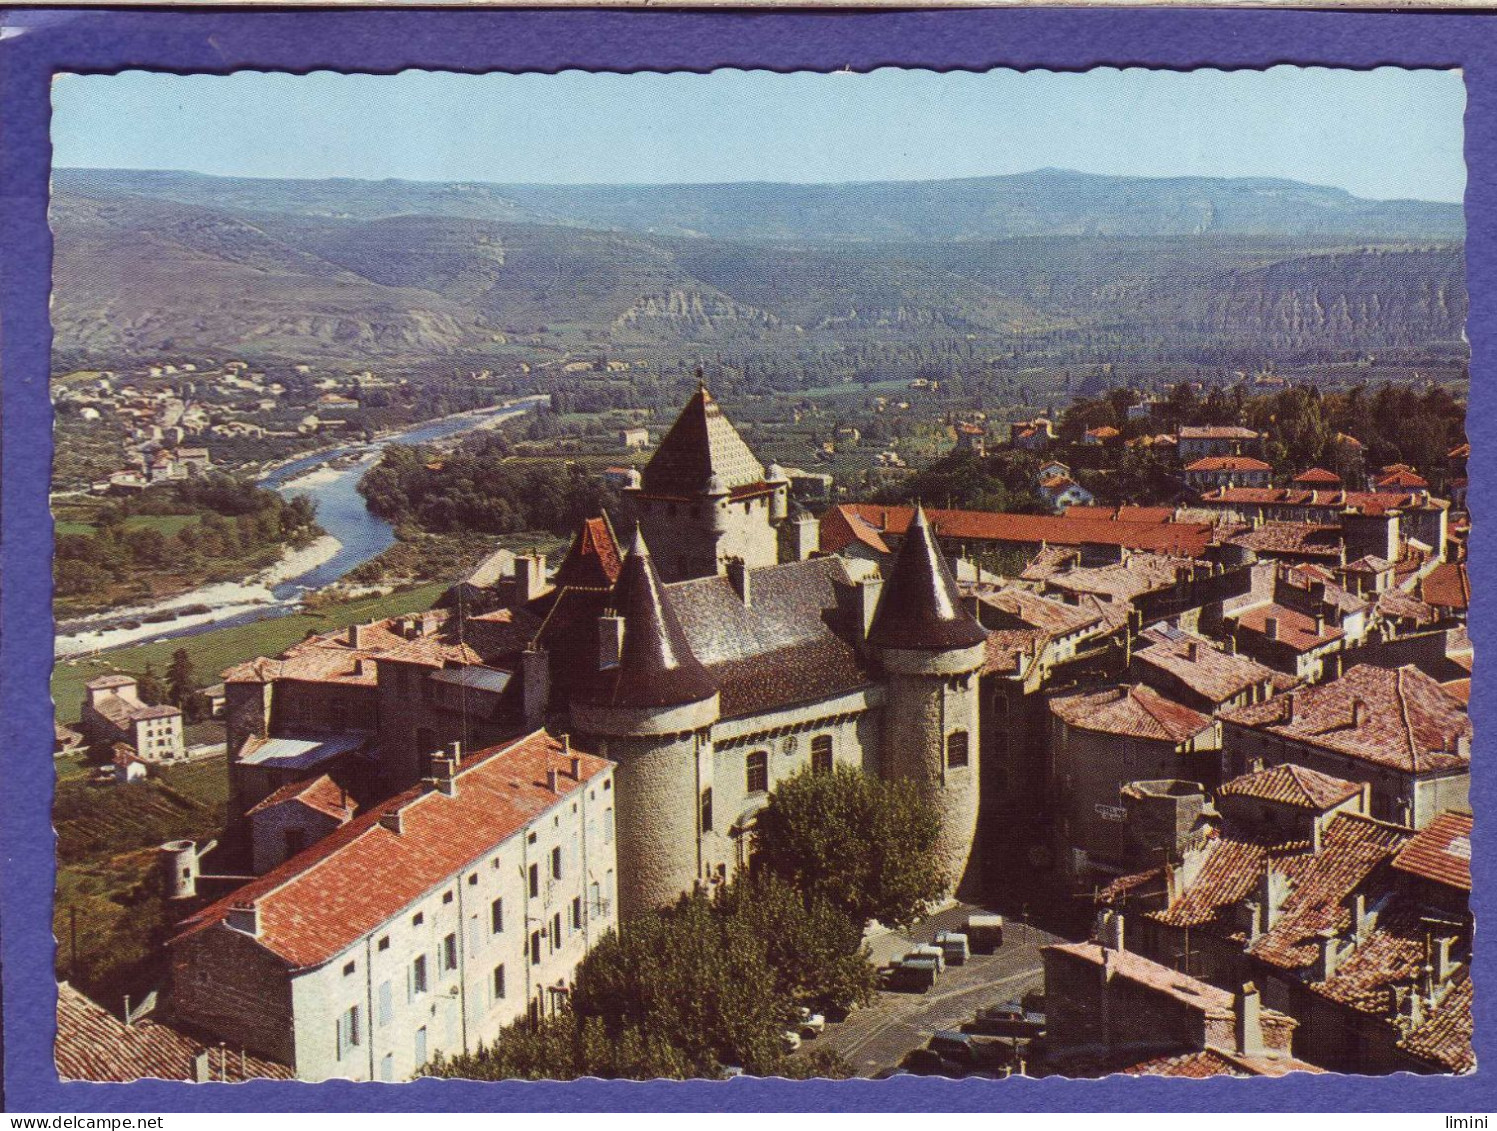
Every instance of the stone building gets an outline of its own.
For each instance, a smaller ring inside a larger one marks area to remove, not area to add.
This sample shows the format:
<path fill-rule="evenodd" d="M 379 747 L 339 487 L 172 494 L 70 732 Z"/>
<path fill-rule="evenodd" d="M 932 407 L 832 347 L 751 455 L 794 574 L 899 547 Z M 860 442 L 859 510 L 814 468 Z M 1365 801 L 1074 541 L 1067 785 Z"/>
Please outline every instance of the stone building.
<path fill-rule="evenodd" d="M 404 1080 L 438 1054 L 471 1052 L 511 1021 L 552 1013 L 565 999 L 576 965 L 594 942 L 617 923 L 614 766 L 541 732 L 471 756 L 436 759 L 432 779 L 360 814 L 268 873 L 190 915 L 169 944 L 173 1021 L 292 1068 L 299 1079 Z"/>
<path fill-rule="evenodd" d="M 96 677 L 85 684 L 79 727 L 91 745 L 109 747 L 121 742 L 132 747 L 140 760 L 153 763 L 172 761 L 186 758 L 182 711 L 170 705 L 147 705 L 139 699 L 137 692 L 138 683 L 134 677 L 120 674 Z"/>

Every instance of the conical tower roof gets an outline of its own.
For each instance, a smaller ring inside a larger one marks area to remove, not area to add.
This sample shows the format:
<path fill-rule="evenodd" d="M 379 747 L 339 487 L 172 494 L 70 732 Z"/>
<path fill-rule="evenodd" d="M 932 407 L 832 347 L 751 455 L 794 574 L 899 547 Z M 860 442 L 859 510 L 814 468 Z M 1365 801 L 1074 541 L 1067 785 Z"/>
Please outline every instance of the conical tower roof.
<path fill-rule="evenodd" d="M 728 490 L 763 482 L 766 474 L 763 467 L 702 383 L 661 442 L 643 472 L 643 488 L 646 494 L 686 497 L 703 492 L 715 474 Z"/>
<path fill-rule="evenodd" d="M 637 529 L 610 599 L 610 606 L 624 621 L 623 644 L 618 665 L 600 670 L 583 683 L 577 697 L 582 702 L 603 706 L 635 708 L 661 708 L 708 700 L 719 689 L 695 656 L 652 561 L 641 532 Z"/>
<path fill-rule="evenodd" d="M 622 571 L 621 554 L 610 522 L 606 515 L 585 519 L 580 523 L 567 554 L 559 566 L 554 578 L 556 588 L 610 589 L 614 584 Z"/>
<path fill-rule="evenodd" d="M 869 643 L 880 647 L 931 650 L 955 650 L 984 643 L 988 634 L 962 604 L 955 581 L 937 545 L 922 508 L 917 506 L 878 606 L 869 633 Z"/>

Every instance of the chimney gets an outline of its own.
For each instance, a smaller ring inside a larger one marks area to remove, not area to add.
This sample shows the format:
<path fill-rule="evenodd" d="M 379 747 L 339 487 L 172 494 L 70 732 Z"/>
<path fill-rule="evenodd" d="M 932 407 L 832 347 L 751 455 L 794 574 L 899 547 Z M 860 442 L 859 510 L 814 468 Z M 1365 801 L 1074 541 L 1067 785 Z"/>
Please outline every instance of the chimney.
<path fill-rule="evenodd" d="M 569 771 L 570 775 L 574 781 L 581 781 L 581 764 L 580 757 L 574 755 L 569 758 Z"/>
<path fill-rule="evenodd" d="M 1295 720 L 1295 692 L 1289 692 L 1280 697 L 1282 703 L 1283 709 L 1281 725 L 1292 725 Z"/>
<path fill-rule="evenodd" d="M 1328 928 L 1317 932 L 1313 939 L 1317 952 L 1311 975 L 1314 981 L 1321 982 L 1330 980 L 1336 973 L 1339 963 L 1339 952 L 1337 935 L 1333 929 Z"/>
<path fill-rule="evenodd" d="M 534 642 L 522 652 L 520 667 L 522 710 L 526 726 L 533 727 L 540 726 L 549 704 L 550 692 L 550 678 L 549 655 L 545 650 L 535 647 Z"/>
<path fill-rule="evenodd" d="M 401 835 L 403 831 L 402 811 L 398 808 L 380 815 L 378 824 L 396 835 Z"/>
<path fill-rule="evenodd" d="M 544 554 L 533 552 L 516 556 L 513 563 L 513 586 L 515 597 L 518 603 L 526 603 L 540 596 L 545 589 L 546 559 Z"/>
<path fill-rule="evenodd" d="M 1323 635 L 1325 630 L 1325 617 L 1324 612 L 1318 610 L 1315 615 L 1315 633 L 1317 637 Z"/>
<path fill-rule="evenodd" d="M 548 768 L 546 772 L 546 787 L 549 792 L 558 793 L 558 771 L 554 768 Z"/>
<path fill-rule="evenodd" d="M 193 1077 L 195 1083 L 206 1083 L 212 1081 L 212 1071 L 209 1050 L 201 1049 L 193 1056 Z"/>
<path fill-rule="evenodd" d="M 751 607 L 751 583 L 749 570 L 745 562 L 740 558 L 735 557 L 726 563 L 726 572 L 728 581 L 744 606 Z"/>
<path fill-rule="evenodd" d="M 607 611 L 599 619 L 598 625 L 599 637 L 599 671 L 619 667 L 625 635 L 625 619 L 612 611 Z"/>
<path fill-rule="evenodd" d="M 459 744 L 454 743 L 454 756 L 434 756 L 432 762 L 431 787 L 447 796 L 455 796 L 457 792 L 457 770 L 458 762 L 455 755 Z"/>
<path fill-rule="evenodd" d="M 1266 617 L 1264 621 L 1264 633 L 1268 640 L 1278 640 L 1279 636 L 1279 619 L 1276 617 Z"/>
<path fill-rule="evenodd" d="M 1450 980 L 1457 964 L 1453 959 L 1452 950 L 1455 938 L 1451 936 L 1445 936 L 1435 940 L 1433 959 L 1435 986 L 1443 986 Z"/>
<path fill-rule="evenodd" d="M 1261 1056 L 1264 1052 L 1260 994 L 1254 983 L 1247 981 L 1235 995 L 1234 1010 L 1236 1053 L 1242 1056 Z"/>
<path fill-rule="evenodd" d="M 1197 641 L 1192 640 L 1187 643 L 1186 652 L 1186 657 L 1189 662 L 1194 663 L 1198 662 L 1199 658 L 1199 646 Z"/>
<path fill-rule="evenodd" d="M 1354 696 L 1351 701 L 1351 726 L 1354 728 L 1360 728 L 1366 720 L 1366 703 L 1359 697 Z"/>
<path fill-rule="evenodd" d="M 230 906 L 227 916 L 227 925 L 231 928 L 241 931 L 253 937 L 259 937 L 260 927 L 257 906 L 252 902 L 237 902 Z"/>
<path fill-rule="evenodd" d="M 363 635 L 362 630 L 364 626 L 357 624 L 352 624 L 348 626 L 347 640 L 351 648 L 359 648 L 363 646 Z"/>
<path fill-rule="evenodd" d="M 1103 943 L 1104 950 L 1114 950 L 1120 952 L 1124 951 L 1126 947 L 1124 916 L 1120 911 L 1108 911 L 1103 918 Z"/>

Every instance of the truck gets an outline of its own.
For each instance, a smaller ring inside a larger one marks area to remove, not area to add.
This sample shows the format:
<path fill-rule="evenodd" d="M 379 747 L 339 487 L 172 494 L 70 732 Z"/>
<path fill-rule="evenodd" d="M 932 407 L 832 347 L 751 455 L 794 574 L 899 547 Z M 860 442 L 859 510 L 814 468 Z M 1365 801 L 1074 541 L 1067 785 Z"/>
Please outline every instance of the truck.
<path fill-rule="evenodd" d="M 935 960 L 937 974 L 944 973 L 947 965 L 946 953 L 942 947 L 931 944 L 923 944 L 917 946 L 905 955 L 906 960 L 917 957 L 927 957 Z"/>
<path fill-rule="evenodd" d="M 1004 929 L 1004 920 L 1002 915 L 981 913 L 967 916 L 965 931 L 972 953 L 991 953 L 1003 945 Z"/>
<path fill-rule="evenodd" d="M 898 991 L 924 993 L 934 985 L 937 972 L 937 959 L 925 956 L 908 956 L 893 961 L 885 973 L 884 984 L 887 989 Z"/>

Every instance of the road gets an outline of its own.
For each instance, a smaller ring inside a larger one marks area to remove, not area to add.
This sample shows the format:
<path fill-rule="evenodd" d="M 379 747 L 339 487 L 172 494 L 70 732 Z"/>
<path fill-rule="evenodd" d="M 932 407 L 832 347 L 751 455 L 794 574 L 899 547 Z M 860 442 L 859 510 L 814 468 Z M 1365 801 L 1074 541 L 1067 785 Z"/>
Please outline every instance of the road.
<path fill-rule="evenodd" d="M 822 1036 L 805 1044 L 805 1051 L 827 1047 L 840 1053 L 862 1077 L 897 1065 L 909 1051 L 924 1046 L 936 1029 L 958 1029 L 984 1006 L 1019 997 L 1043 984 L 1040 946 L 1070 940 L 1009 920 L 1004 946 L 991 955 L 973 955 L 964 966 L 948 967 L 927 993 L 881 992 L 875 1005 L 853 1011 L 844 1022 L 829 1024 Z M 910 932 L 891 932 L 869 939 L 876 963 L 882 965 L 919 943 L 930 943 L 938 929 L 959 929 L 969 913 L 980 909 L 959 905 L 932 916 Z"/>

